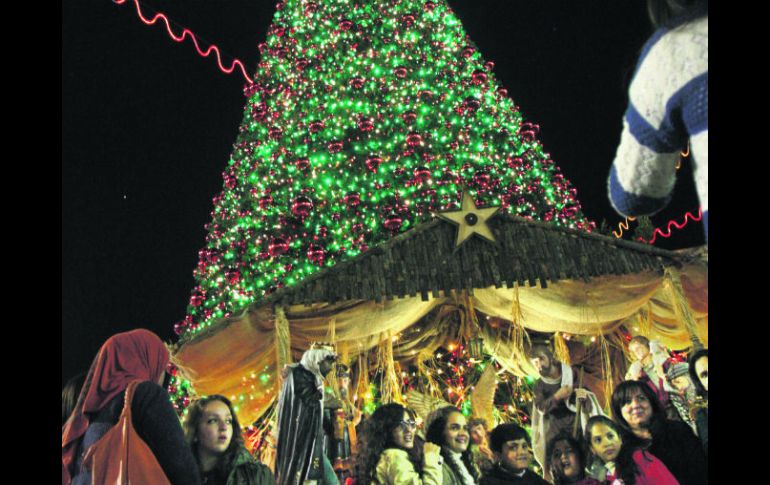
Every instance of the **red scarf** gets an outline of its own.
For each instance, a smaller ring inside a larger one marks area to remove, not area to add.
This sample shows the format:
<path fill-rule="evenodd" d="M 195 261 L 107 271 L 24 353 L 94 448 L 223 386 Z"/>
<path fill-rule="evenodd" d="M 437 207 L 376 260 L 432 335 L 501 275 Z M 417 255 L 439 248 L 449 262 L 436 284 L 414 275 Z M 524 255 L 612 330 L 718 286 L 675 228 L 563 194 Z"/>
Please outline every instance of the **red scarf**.
<path fill-rule="evenodd" d="M 97 413 L 115 397 L 123 392 L 129 383 L 136 380 L 157 382 L 164 373 L 169 361 L 168 350 L 158 336 L 149 330 L 137 329 L 110 337 L 102 346 L 92 364 L 88 373 L 74 410 L 62 429 L 62 485 L 70 485 L 72 468 L 75 462 L 78 444 L 88 428 L 90 417 L 88 413 Z"/>

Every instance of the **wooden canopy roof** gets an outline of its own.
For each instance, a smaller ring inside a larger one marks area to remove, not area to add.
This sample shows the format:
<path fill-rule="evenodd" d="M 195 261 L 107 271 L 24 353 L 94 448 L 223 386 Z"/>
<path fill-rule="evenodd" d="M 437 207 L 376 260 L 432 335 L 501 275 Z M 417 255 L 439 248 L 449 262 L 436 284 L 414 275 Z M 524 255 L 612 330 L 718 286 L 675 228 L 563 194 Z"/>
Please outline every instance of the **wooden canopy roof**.
<path fill-rule="evenodd" d="M 547 283 L 565 279 L 580 279 L 586 281 L 595 276 L 636 273 L 647 270 L 662 271 L 665 266 L 679 266 L 687 259 L 684 255 L 643 244 L 556 226 L 501 213 L 488 222 L 498 242 L 492 243 L 475 235 L 455 250 L 456 226 L 438 219 L 418 226 L 352 259 L 323 270 L 290 287 L 283 288 L 254 304 L 252 308 L 270 304 L 290 305 L 353 300 L 381 301 L 420 294 L 423 300 L 456 290 L 466 290 L 472 294 L 474 288 L 513 286 L 514 284 L 547 287 Z"/>

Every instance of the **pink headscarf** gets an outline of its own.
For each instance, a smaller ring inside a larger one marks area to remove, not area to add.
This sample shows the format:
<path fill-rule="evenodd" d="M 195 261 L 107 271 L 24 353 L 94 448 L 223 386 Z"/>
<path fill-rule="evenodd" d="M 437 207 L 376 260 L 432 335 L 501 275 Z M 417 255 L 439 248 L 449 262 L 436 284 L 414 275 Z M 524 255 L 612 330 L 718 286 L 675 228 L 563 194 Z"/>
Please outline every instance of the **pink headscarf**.
<path fill-rule="evenodd" d="M 62 434 L 62 484 L 69 485 L 71 481 L 72 466 L 76 460 L 77 445 L 89 426 L 89 413 L 95 413 L 99 411 L 115 397 L 124 391 L 130 382 L 138 380 L 157 382 L 164 373 L 169 361 L 169 352 L 159 337 L 149 330 L 138 329 L 131 331 L 117 334 L 109 338 L 102 346 L 91 366 L 73 412 L 63 427 Z"/>

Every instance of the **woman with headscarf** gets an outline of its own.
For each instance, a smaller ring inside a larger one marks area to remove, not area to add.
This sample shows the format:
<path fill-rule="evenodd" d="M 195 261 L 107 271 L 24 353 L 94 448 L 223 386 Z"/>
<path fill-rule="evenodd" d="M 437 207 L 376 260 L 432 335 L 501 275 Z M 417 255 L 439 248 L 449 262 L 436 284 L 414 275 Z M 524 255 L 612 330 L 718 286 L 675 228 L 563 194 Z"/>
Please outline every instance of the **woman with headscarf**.
<path fill-rule="evenodd" d="M 169 360 L 168 350 L 158 336 L 143 328 L 111 336 L 102 346 L 90 368 L 74 409 L 62 430 L 62 485 L 83 485 L 92 483 L 92 472 L 103 464 L 83 462 L 88 451 L 98 449 L 100 439 L 112 429 L 121 416 L 121 412 L 130 413 L 130 422 L 139 437 L 149 448 L 161 469 L 153 481 L 157 484 L 168 483 L 183 485 L 196 485 L 200 483 L 195 460 L 185 441 L 182 427 L 165 391 L 161 386 Z"/>

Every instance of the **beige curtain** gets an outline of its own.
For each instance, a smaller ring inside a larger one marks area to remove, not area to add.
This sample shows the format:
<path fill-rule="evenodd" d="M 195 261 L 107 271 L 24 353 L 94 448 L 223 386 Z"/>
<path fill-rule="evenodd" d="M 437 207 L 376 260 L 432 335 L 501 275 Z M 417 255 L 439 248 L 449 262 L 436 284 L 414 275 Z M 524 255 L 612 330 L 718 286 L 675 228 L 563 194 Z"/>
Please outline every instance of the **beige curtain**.
<path fill-rule="evenodd" d="M 617 341 L 615 331 L 622 325 L 633 333 L 644 333 L 674 350 L 690 346 L 689 336 L 684 325 L 676 320 L 669 291 L 665 287 L 663 274 L 651 271 L 637 274 L 595 277 L 590 282 L 567 280 L 549 284 L 547 288 L 519 287 L 519 300 L 524 328 L 541 332 L 563 332 L 577 335 L 606 336 L 609 342 Z M 322 341 L 328 336 L 330 320 L 335 319 L 336 342 L 347 349 L 350 359 L 376 348 L 382 336 L 389 333 L 397 338 L 393 345 L 393 358 L 402 362 L 430 356 L 436 348 L 456 340 L 457 329 L 449 315 L 460 311 L 461 302 L 451 298 L 438 298 L 422 301 L 419 296 L 380 302 L 360 301 L 331 304 L 297 305 L 286 307 L 285 312 L 290 329 L 292 360 L 296 362 L 313 341 Z M 232 400 L 243 423 L 254 422 L 276 397 L 278 393 L 274 309 L 262 307 L 223 324 L 209 335 L 182 346 L 173 356 L 183 377 L 190 380 L 198 395 L 223 394 Z M 708 273 L 706 267 L 692 265 L 680 269 L 683 290 L 696 324 L 698 336 L 706 346 L 708 341 Z M 507 370 L 519 375 L 537 375 L 527 360 L 514 352 L 507 340 L 508 330 L 493 327 L 488 319 L 480 318 L 481 332 L 487 348 Z M 475 309 L 489 316 L 511 321 L 514 288 L 475 289 L 472 301 Z M 431 311 L 442 305 L 442 311 L 424 319 Z M 418 322 L 420 331 L 410 328 Z M 650 322 L 642 328 L 639 322 Z"/>

